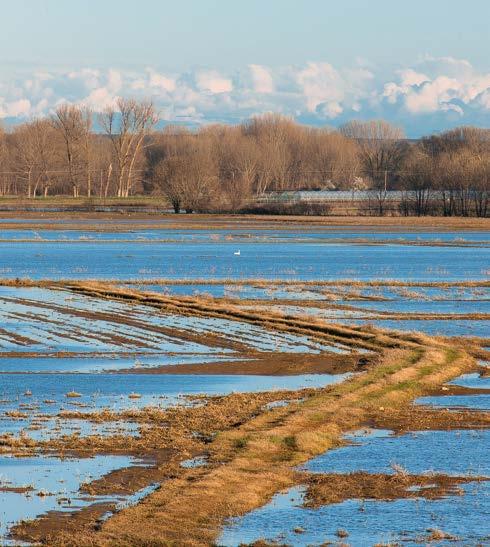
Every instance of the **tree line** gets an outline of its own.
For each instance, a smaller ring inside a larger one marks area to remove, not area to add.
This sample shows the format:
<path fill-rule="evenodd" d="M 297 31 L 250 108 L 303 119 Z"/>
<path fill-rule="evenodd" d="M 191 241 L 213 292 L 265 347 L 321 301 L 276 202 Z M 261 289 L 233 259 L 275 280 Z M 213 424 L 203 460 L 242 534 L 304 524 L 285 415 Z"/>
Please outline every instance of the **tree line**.
<path fill-rule="evenodd" d="M 461 127 L 414 141 L 406 140 L 402 129 L 382 120 L 349 122 L 337 129 L 307 127 L 276 113 L 256 116 L 238 125 L 214 124 L 193 130 L 180 126 L 168 126 L 157 130 L 158 115 L 151 102 L 119 99 L 116 105 L 97 114 L 82 106 L 63 104 L 51 115 L 15 126 L 11 131 L 0 130 L 0 196 L 14 195 L 30 197 L 71 195 L 75 197 L 126 198 L 137 195 L 163 195 L 176 212 L 253 210 L 256 199 L 269 193 L 294 190 L 350 190 L 354 199 L 357 191 L 369 191 L 371 213 L 384 215 L 393 207 L 387 198 L 389 190 L 401 191 L 396 213 L 411 215 L 439 214 L 487 216 L 489 202 L 490 130 L 473 127 Z"/>

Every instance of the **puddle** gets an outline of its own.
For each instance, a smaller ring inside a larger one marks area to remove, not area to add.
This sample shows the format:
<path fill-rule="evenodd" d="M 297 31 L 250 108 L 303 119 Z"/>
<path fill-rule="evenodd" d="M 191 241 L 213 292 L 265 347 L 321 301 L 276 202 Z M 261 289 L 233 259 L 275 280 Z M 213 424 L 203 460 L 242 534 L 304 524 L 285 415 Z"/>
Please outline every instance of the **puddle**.
<path fill-rule="evenodd" d="M 490 410 L 490 392 L 486 394 L 482 393 L 478 394 L 452 395 L 432 396 L 422 397 L 416 400 L 415 404 L 432 406 L 439 408 L 462 408 L 474 410 Z M 476 373 L 462 375 L 448 384 L 453 385 L 460 386 L 472 389 L 490 389 L 490 377 L 483 377 Z"/>
<path fill-rule="evenodd" d="M 154 492 L 160 488 L 160 483 L 153 483 L 148 486 L 139 490 L 136 493 L 129 496 L 126 496 L 124 500 L 117 503 L 113 511 L 108 511 L 98 519 L 98 523 L 102 524 L 115 514 L 127 508 L 135 505 Z"/>
<path fill-rule="evenodd" d="M 154 354 L 150 356 L 137 354 L 133 357 L 123 357 L 116 355 L 105 357 L 88 355 L 73 357 L 50 357 L 0 358 L 0 374 L 17 372 L 40 373 L 93 373 L 145 368 L 150 368 L 186 364 L 201 364 L 226 361 L 232 362 L 241 360 L 227 354 L 219 355 L 191 354 L 187 355 L 183 354 Z"/>
<path fill-rule="evenodd" d="M 0 456 L 0 479 L 2 486 L 22 488 L 27 488 L 27 492 L 0 491 L 0 538 L 4 545 L 9 528 L 21 520 L 32 519 L 48 511 L 72 511 L 100 501 L 118 501 L 121 497 L 99 496 L 89 496 L 78 491 L 82 484 L 99 478 L 114 470 L 136 465 L 144 465 L 138 460 L 125 456 L 105 456 L 99 455 L 91 458 L 56 458 L 44 456 L 22 457 Z"/>
<path fill-rule="evenodd" d="M 158 327 L 170 327 L 173 319 L 159 313 L 153 308 L 142 306 L 133 306 L 115 301 L 72 295 L 66 292 L 45 289 L 0 287 L 0 348 L 10 351 L 65 352 L 114 352 L 127 351 L 153 353 L 173 353 L 202 354 L 223 353 L 229 351 L 225 348 L 213 347 L 182 339 L 159 332 Z"/>
<path fill-rule="evenodd" d="M 356 471 L 365 471 L 371 473 L 383 473 L 393 474 L 397 465 L 412 474 L 420 474 L 430 471 L 450 475 L 464 476 L 469 475 L 490 476 L 490 461 L 488 457 L 490 446 L 490 430 L 423 431 L 394 436 L 391 432 L 383 430 L 367 436 L 349 435 L 345 438 L 353 444 L 329 451 L 311 460 L 301 468 L 314 473 L 348 473 Z"/>
<path fill-rule="evenodd" d="M 272 410 L 276 408 L 283 408 L 288 406 L 293 403 L 296 403 L 301 402 L 302 399 L 292 399 L 290 400 L 280 400 L 269 402 L 270 403 L 265 404 L 263 408 L 268 410 Z"/>
<path fill-rule="evenodd" d="M 299 286 L 295 291 L 294 286 L 279 287 L 277 286 L 260 286 L 252 284 L 235 284 L 223 282 L 218 284 L 193 283 L 185 284 L 127 284 L 122 286 L 143 291 L 155 292 L 172 295 L 187 296 L 201 296 L 206 295 L 221 298 L 225 297 L 236 299 L 251 299 L 268 300 L 272 301 L 280 299 L 303 300 L 324 300 L 323 294 L 309 290 Z"/>
<path fill-rule="evenodd" d="M 408 298 L 401 300 L 390 300 L 389 302 L 375 301 L 364 301 L 356 302 L 354 306 L 368 310 L 372 313 L 378 312 L 401 313 L 442 314 L 490 314 L 490 291 L 486 290 L 486 299 L 484 298 L 469 300 L 460 300 L 458 295 L 454 295 L 454 300 L 418 300 L 414 298 Z"/>
<path fill-rule="evenodd" d="M 45 441 L 51 439 L 55 439 L 67 435 L 72 435 L 87 436 L 91 435 L 110 436 L 121 435 L 134 437 L 139 434 L 139 427 L 137 423 L 127 422 L 119 420 L 106 422 L 96 423 L 81 419 L 75 419 L 59 417 L 54 418 L 44 415 L 19 411 L 26 417 L 11 417 L 5 414 L 0 414 L 0 435 L 11 435 L 15 437 L 21 436 L 30 438 L 37 441 Z"/>
<path fill-rule="evenodd" d="M 372 302 L 370 306 L 362 310 L 335 308 L 322 308 L 307 306 L 290 306 L 278 305 L 274 307 L 284 312 L 299 315 L 312 315 L 333 322 L 349 326 L 371 324 L 378 327 L 393 330 L 416 331 L 423 332 L 430 335 L 488 337 L 489 323 L 488 319 L 461 319 L 457 317 L 449 319 L 439 318 L 431 319 L 405 319 L 402 313 L 410 313 L 409 307 L 399 306 L 399 312 L 394 309 L 389 309 L 391 302 L 387 304 L 386 309 L 395 313 L 400 313 L 400 317 L 395 319 L 387 319 L 375 309 L 379 302 Z M 447 311 L 442 311 L 438 305 L 432 308 L 427 304 L 423 313 L 438 314 L 443 315 L 449 313 L 466 313 L 460 310 L 452 312 L 451 309 L 456 309 L 455 302 L 448 302 Z M 490 307 L 485 303 L 480 302 L 473 305 L 472 309 L 468 313 L 489 313 Z M 356 302 L 354 306 L 358 307 L 365 302 Z M 352 301 L 345 304 L 353 305 Z"/>
<path fill-rule="evenodd" d="M 37 242 L 90 243 L 94 242 L 109 243 L 116 241 L 144 243 L 148 242 L 191 243 L 198 241 L 207 242 L 246 242 L 279 243 L 283 242 L 300 243 L 309 241 L 330 243 L 349 242 L 357 245 L 368 242 L 381 244 L 390 243 L 402 244 L 417 243 L 463 245 L 469 244 L 483 246 L 488 245 L 488 233 L 483 231 L 465 232 L 462 237 L 461 232 L 398 232 L 394 233 L 370 231 L 362 231 L 314 227 L 299 231 L 292 230 L 256 229 L 242 229 L 232 228 L 222 229 L 178 228 L 166 229 L 159 227 L 152 227 L 135 229 L 131 226 L 135 221 L 124 219 L 118 219 L 116 224 L 127 224 L 128 228 L 113 232 L 108 225 L 106 231 L 82 230 L 84 224 L 94 224 L 94 220 L 74 219 L 67 220 L 63 219 L 2 219 L 2 224 L 12 224 L 7 229 L 3 229 L 0 241 L 19 242 Z M 68 224 L 80 226 L 80 229 L 20 229 L 15 227 L 15 223 L 26 224 L 32 223 L 58 225 Z M 164 223 L 164 220 L 147 220 L 135 222 L 141 224 Z M 97 219 L 96 223 L 109 225 L 109 221 Z"/>
<path fill-rule="evenodd" d="M 470 483 L 462 486 L 463 496 L 450 496 L 441 500 L 429 501 L 423 498 L 388 502 L 352 500 L 315 509 L 303 508 L 304 488 L 298 487 L 276 495 L 269 504 L 242 517 L 231 521 L 223 530 L 217 545 L 234 547 L 241 544 L 247 544 L 262 540 L 295 546 L 320 545 L 329 542 L 336 544 L 340 542 L 350 545 L 384 545 L 402 542 L 430 543 L 428 530 L 438 529 L 464 540 L 461 544 L 468 545 L 485 544 L 488 540 L 488 516 L 490 509 L 490 483 Z M 436 545 L 454 545 L 454 541 L 438 541 Z M 348 537 L 341 538 L 336 534 L 340 530 L 347 531 Z"/>
<path fill-rule="evenodd" d="M 208 461 L 208 457 L 206 456 L 199 456 L 189 459 L 185 460 L 180 463 L 180 466 L 187 469 L 194 468 L 202 467 L 207 465 Z"/>
<path fill-rule="evenodd" d="M 267 285 L 252 282 L 248 284 L 242 279 L 239 284 L 225 281 L 220 283 L 215 281 L 211 284 L 191 282 L 187 284 L 181 282 L 177 283 L 154 284 L 123 283 L 119 286 L 145 291 L 176 295 L 194 296 L 203 295 L 241 299 L 278 300 L 283 299 L 290 300 L 333 301 L 337 304 L 347 304 L 370 310 L 427 313 L 467 313 L 488 312 L 490 308 L 490 290 L 486 287 L 442 286 L 444 287 L 435 287 L 339 285 L 306 285 L 301 282 L 284 285 Z M 373 297 L 375 301 L 365 300 Z"/>
<path fill-rule="evenodd" d="M 260 540 L 283 545 L 303 546 L 328 544 L 371 545 L 385 545 L 403 542 L 429 544 L 431 533 L 438 530 L 447 534 L 446 540 L 438 540 L 437 545 L 453 545 L 455 537 L 465 545 L 487 544 L 488 538 L 488 515 L 490 511 L 490 482 L 474 482 L 460 485 L 462 495 L 449 495 L 432 501 L 422 497 L 385 501 L 352 499 L 315 508 L 304 507 L 306 487 L 300 486 L 276 494 L 268 504 L 241 517 L 231 519 L 223 529 L 218 545 L 229 546 L 252 543 Z M 390 430 L 363 429 L 344 436 L 350 445 L 330 451 L 308 462 L 302 469 L 316 473 L 349 473 L 363 470 L 372 473 L 392 474 L 401 470 L 414 474 L 433 472 L 457 476 L 490 476 L 488 453 L 490 442 L 490 431 L 427 431 L 395 436 Z"/>
<path fill-rule="evenodd" d="M 465 374 L 449 382 L 449 385 L 455 385 L 470 388 L 490 389 L 490 377 L 484 377 L 477 373 L 472 373 L 468 374 Z M 480 363 L 482 364 L 485 362 L 481 361 Z"/>
<path fill-rule="evenodd" d="M 341 382 L 350 377 L 350 373 L 334 375 L 322 374 L 308 374 L 293 376 L 201 375 L 188 375 L 108 374 L 100 373 L 95 376 L 88 374 L 0 374 L 0 412 L 12 411 L 27 412 L 31 409 L 37 414 L 53 415 L 63 410 L 73 410 L 84 412 L 107 409 L 116 411 L 131 408 L 139 408 L 147 406 L 165 407 L 171 404 L 182 403 L 185 395 L 224 395 L 236 392 L 256 392 L 278 390 L 293 390 L 320 387 Z M 78 397 L 66 397 L 69 392 L 75 392 Z M 138 394 L 140 398 L 130 398 L 130 394 Z M 31 394 L 26 396 L 26 389 Z"/>

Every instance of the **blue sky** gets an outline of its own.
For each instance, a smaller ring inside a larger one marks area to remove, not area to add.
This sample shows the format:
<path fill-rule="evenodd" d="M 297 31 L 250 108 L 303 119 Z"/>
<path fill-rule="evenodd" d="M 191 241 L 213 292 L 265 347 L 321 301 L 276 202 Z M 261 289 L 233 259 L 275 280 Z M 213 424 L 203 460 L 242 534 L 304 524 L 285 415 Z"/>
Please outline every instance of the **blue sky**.
<path fill-rule="evenodd" d="M 10 122 L 47 113 L 61 101 L 84 102 L 96 110 L 125 95 L 152 97 L 167 121 L 197 124 L 218 121 L 235 122 L 255 113 L 274 110 L 316 125 L 337 125 L 350 118 L 384 117 L 406 127 L 408 134 L 415 135 L 464 123 L 490 125 L 490 63 L 489 0 L 414 0 L 403 2 L 392 0 L 137 0 L 83 0 L 3 0 L 0 73 L 0 116 Z"/>

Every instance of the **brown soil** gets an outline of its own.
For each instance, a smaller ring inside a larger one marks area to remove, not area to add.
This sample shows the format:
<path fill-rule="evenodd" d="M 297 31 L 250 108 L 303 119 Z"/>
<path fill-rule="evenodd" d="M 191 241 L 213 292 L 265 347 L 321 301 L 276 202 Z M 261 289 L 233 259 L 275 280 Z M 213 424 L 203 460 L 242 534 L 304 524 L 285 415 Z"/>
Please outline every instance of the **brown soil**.
<path fill-rule="evenodd" d="M 335 287 L 360 289 L 365 287 L 410 288 L 439 288 L 443 289 L 458 288 L 490 288 L 490 280 L 452 281 L 417 281 L 381 280 L 361 281 L 353 279 L 333 280 L 308 280 L 300 281 L 288 279 L 268 279 L 258 278 L 252 279 L 218 278 L 197 278 L 179 279 L 157 278 L 146 278 L 144 279 L 130 279 L 126 280 L 116 279 L 109 279 L 102 281 L 95 279 L 86 279 L 83 283 L 90 284 L 121 285 L 121 283 L 129 285 L 159 285 L 163 286 L 182 285 L 210 285 L 219 286 L 223 285 L 236 286 L 254 286 L 263 288 L 280 286 L 291 287 L 299 290 L 314 287 Z M 45 280 L 33 280 L 29 278 L 0 278 L 0 285 L 16 287 L 41 287 L 53 289 L 66 289 L 68 285 L 79 282 L 79 279 Z"/>
<path fill-rule="evenodd" d="M 216 375 L 252 375 L 283 376 L 305 374 L 340 374 L 365 370 L 375 360 L 375 356 L 339 355 L 328 353 L 315 354 L 265 353 L 260 352 L 254 355 L 253 359 L 245 359 L 241 361 L 227 361 L 211 363 L 172 365 L 148 368 L 129 369 L 118 371 L 118 373 L 175 374 Z"/>
<path fill-rule="evenodd" d="M 95 503 L 73 512 L 49 511 L 41 518 L 33 520 L 21 522 L 18 526 L 25 532 L 22 532 L 28 543 L 41 542 L 45 545 L 50 545 L 64 537 L 71 538 L 76 538 L 78 534 L 84 534 L 87 529 L 93 530 L 97 529 L 101 517 L 105 514 L 115 509 L 115 503 Z M 88 542 L 85 547 L 91 546 Z"/>
<path fill-rule="evenodd" d="M 429 395 L 433 396 L 468 395 L 490 395 L 490 388 L 472 388 L 463 386 L 453 385 L 445 385 L 437 388 Z"/>
<path fill-rule="evenodd" d="M 152 409 L 140 411 L 128 411 L 117 414 L 107 412 L 82 415 L 93 420 L 136 419 L 149 427 L 143 432 L 140 440 L 122 437 L 68 437 L 52 442 L 39 443 L 31 446 L 32 450 L 44 449 L 56 455 L 88 456 L 93 453 L 130 454 L 148 461 L 148 467 L 138 466 L 121 469 L 83 486 L 81 490 L 89 496 L 98 495 L 131 494 L 153 483 L 164 483 L 177 477 L 190 481 L 221 463 L 216 457 L 212 457 L 206 470 L 181 468 L 180 461 L 204 453 L 217 433 L 236 428 L 262 412 L 273 413 L 264 409 L 268 402 L 291 398 L 304 399 L 310 396 L 315 390 L 303 390 L 296 392 L 282 392 L 251 394 L 236 394 L 225 397 L 211 397 L 205 405 L 192 408 L 180 407 L 163 410 Z M 96 504 L 86 508 L 68 513 L 52 511 L 35 520 L 22 523 L 15 527 L 15 535 L 27 541 L 51 544 L 73 533 L 79 533 L 99 528 L 99 518 L 106 512 L 113 509 L 113 504 Z M 79 413 L 65 413 L 66 417 L 81 417 Z"/>
<path fill-rule="evenodd" d="M 265 216 L 255 215 L 205 215 L 201 214 L 181 215 L 148 213 L 144 211 L 127 213 L 121 208 L 121 212 L 106 213 L 73 211 L 55 212 L 17 211 L 0 211 L 0 219 L 19 219 L 19 223 L 0 223 L 0 228 L 5 229 L 11 228 L 42 229 L 60 229 L 60 224 L 49 224 L 53 220 L 66 219 L 67 223 L 62 225 L 63 229 L 80 229 L 79 220 L 94 220 L 93 224 L 84 223 L 82 228 L 102 231 L 106 230 L 126 231 L 132 229 L 166 228 L 187 229 L 274 229 L 295 230 L 311 227 L 323 227 L 331 230 L 342 229 L 388 231 L 418 232 L 429 229 L 448 230 L 489 230 L 489 219 L 481 218 L 446 217 L 375 217 L 353 216 L 279 216 L 269 215 Z M 22 219 L 39 219 L 39 223 L 22 223 Z M 33 202 L 37 206 L 56 206 L 56 202 L 49 204 Z M 106 226 L 97 222 L 101 220 L 113 221 Z M 117 222 L 123 219 L 131 219 L 131 224 Z M 157 207 L 163 204 L 154 203 L 149 206 Z M 20 203 L 13 200 L 12 205 Z"/>
<path fill-rule="evenodd" d="M 26 346 L 34 344 L 33 340 L 26 337 L 20 335 L 14 332 L 8 331 L 0 327 L 0 338 L 2 338 L 9 341 L 13 340 L 17 345 Z"/>
<path fill-rule="evenodd" d="M 148 465 L 146 466 L 137 466 L 120 469 L 112 472 L 99 479 L 83 485 L 80 491 L 91 496 L 96 495 L 128 495 L 147 486 L 153 482 L 160 482 L 171 476 L 175 475 L 175 469 L 178 464 L 175 459 L 178 452 L 169 448 L 160 450 L 150 451 L 144 455 Z"/>
<path fill-rule="evenodd" d="M 24 486 L 20 487 L 4 485 L 0 485 L 0 492 L 9 492 L 22 494 L 30 492 L 34 491 L 32 490 L 34 489 L 30 486 Z"/>
<path fill-rule="evenodd" d="M 205 449 L 217 433 L 236 427 L 258 415 L 267 412 L 266 405 L 276 401 L 292 401 L 305 400 L 317 393 L 317 389 L 302 389 L 297 391 L 278 391 L 246 394 L 240 393 L 216 397 L 198 396 L 188 399 L 195 405 L 189 406 L 180 405 L 161 409 L 153 407 L 143 409 L 127 410 L 120 412 L 102 411 L 92 412 L 64 411 L 57 416 L 61 419 L 84 419 L 98 423 L 104 422 L 123 421 L 137 422 L 140 426 L 140 435 L 136 437 L 127 437 L 123 435 L 105 436 L 94 435 L 88 436 L 69 435 L 47 441 L 34 441 L 28 437 L 14 437 L 7 435 L 2 439 L 4 446 L 9 447 L 56 452 L 61 455 L 68 453 L 87 456 L 96 453 L 123 453 L 146 459 L 155 459 L 159 466 L 161 462 L 167 464 L 171 454 L 173 459 L 186 458 L 191 454 L 200 453 Z"/>
<path fill-rule="evenodd" d="M 462 429 L 466 430 L 487 429 L 490 427 L 490 413 L 485 411 L 467 410 L 460 409 L 456 410 L 436 409 L 420 406 L 411 406 L 407 408 L 387 408 L 377 409 L 366 421 L 364 425 L 369 427 L 393 430 L 398 433 L 405 433 L 411 431 L 436 430 L 455 430 Z"/>
<path fill-rule="evenodd" d="M 298 477 L 298 481 L 307 486 L 304 503 L 305 507 L 317 508 L 323 505 L 341 503 L 350 499 L 370 499 L 388 501 L 403 499 L 425 498 L 431 500 L 441 499 L 449 495 L 456 495 L 461 493 L 460 485 L 472 482 L 486 481 L 490 479 L 482 477 L 457 477 L 440 474 L 413 475 L 402 473 L 396 473 L 392 475 L 380 474 L 372 474 L 360 471 L 347 474 L 305 474 L 304 478 Z"/>

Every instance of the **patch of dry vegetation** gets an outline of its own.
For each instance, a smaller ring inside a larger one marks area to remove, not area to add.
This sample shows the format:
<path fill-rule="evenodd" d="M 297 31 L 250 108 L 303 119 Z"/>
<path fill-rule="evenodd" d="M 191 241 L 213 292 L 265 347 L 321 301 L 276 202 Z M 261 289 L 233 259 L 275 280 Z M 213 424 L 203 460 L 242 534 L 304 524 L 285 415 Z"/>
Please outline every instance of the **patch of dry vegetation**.
<path fill-rule="evenodd" d="M 353 279 L 333 280 L 306 280 L 249 278 L 245 279 L 227 278 L 194 278 L 185 279 L 153 278 L 129 279 L 125 280 L 117 279 L 109 279 L 102 281 L 95 279 L 85 279 L 83 283 L 114 285 L 123 283 L 129 285 L 213 285 L 242 286 L 247 285 L 265 288 L 269 286 L 294 287 L 300 289 L 304 287 L 353 287 L 357 288 L 370 287 L 384 287 L 389 288 L 393 287 L 432 288 L 481 288 L 490 287 L 490 280 L 450 281 L 420 281 L 380 280 L 370 280 L 362 281 Z M 0 285 L 16 287 L 41 287 L 62 289 L 77 281 L 69 278 L 58 280 L 36 280 L 28 278 L 0 278 Z"/>
<path fill-rule="evenodd" d="M 347 474 L 307 474 L 297 479 L 307 486 L 304 501 L 304 506 L 314 508 L 329 504 L 341 503 L 349 499 L 371 499 L 385 501 L 392 501 L 400 499 L 414 499 L 423 498 L 431 500 L 441 499 L 450 495 L 457 495 L 462 493 L 460 485 L 470 482 L 478 482 L 490 480 L 484 477 L 458 477 L 441 474 L 433 474 L 413 475 L 400 472 L 390 475 L 360 471 Z"/>

